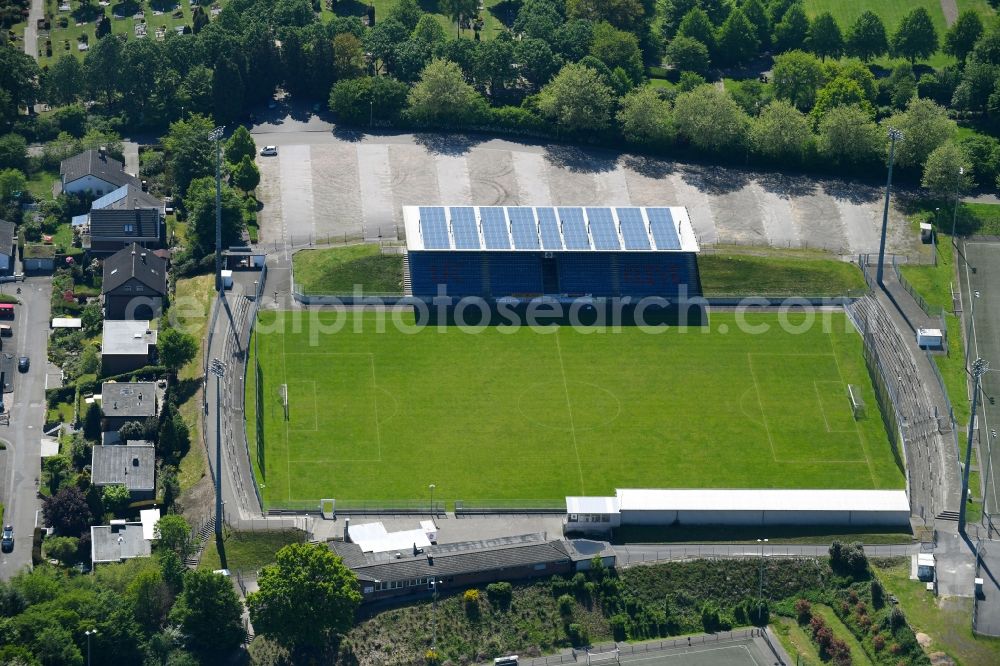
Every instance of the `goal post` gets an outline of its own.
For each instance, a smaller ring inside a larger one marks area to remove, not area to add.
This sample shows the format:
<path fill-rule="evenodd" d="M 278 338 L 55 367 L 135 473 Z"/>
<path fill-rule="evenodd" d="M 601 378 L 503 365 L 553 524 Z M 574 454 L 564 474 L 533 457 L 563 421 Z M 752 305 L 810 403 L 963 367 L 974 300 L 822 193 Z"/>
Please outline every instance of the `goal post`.
<path fill-rule="evenodd" d="M 288 390 L 288 384 L 280 384 L 279 391 L 282 403 L 283 412 L 285 421 L 289 420 Z"/>
<path fill-rule="evenodd" d="M 847 388 L 853 415 L 856 420 L 860 420 L 865 418 L 867 414 L 866 410 L 866 406 L 861 394 L 860 388 L 856 385 L 848 384 Z"/>
<path fill-rule="evenodd" d="M 593 652 L 587 651 L 587 664 L 620 664 L 620 653 L 617 647 L 612 650 L 601 652 Z"/>

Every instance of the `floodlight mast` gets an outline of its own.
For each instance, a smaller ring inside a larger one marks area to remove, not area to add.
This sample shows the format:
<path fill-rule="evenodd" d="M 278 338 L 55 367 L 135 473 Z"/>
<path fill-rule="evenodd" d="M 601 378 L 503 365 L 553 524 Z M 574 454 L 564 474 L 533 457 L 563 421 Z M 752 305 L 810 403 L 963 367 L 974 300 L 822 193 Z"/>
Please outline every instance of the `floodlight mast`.
<path fill-rule="evenodd" d="M 225 126 L 218 126 L 209 135 L 210 139 L 215 141 L 216 153 L 216 199 L 215 203 L 216 231 L 215 270 L 216 286 L 217 293 L 221 294 L 223 289 L 221 273 L 221 253 L 222 237 L 221 214 L 221 140 L 224 134 Z"/>
<path fill-rule="evenodd" d="M 891 127 L 888 131 L 888 136 L 890 140 L 890 147 L 888 167 L 888 172 L 885 196 L 879 253 L 879 258 L 877 270 L 877 282 L 880 287 L 883 286 L 884 262 L 886 240 L 889 208 L 892 180 L 892 174 L 894 162 L 894 154 L 896 142 L 903 139 L 903 133 L 899 130 Z"/>
<path fill-rule="evenodd" d="M 216 537 L 221 544 L 222 532 L 222 463 L 221 446 L 222 438 L 221 415 L 221 379 L 225 376 L 226 368 L 225 364 L 217 358 L 213 358 L 210 363 L 209 370 L 216 378 L 216 455 L 215 466 L 216 476 L 215 481 L 216 501 L 215 531 Z"/>
<path fill-rule="evenodd" d="M 963 473 L 962 491 L 959 510 L 959 532 L 965 534 L 967 508 L 969 489 L 972 445 L 976 424 L 977 408 L 982 376 L 989 371 L 989 363 L 981 358 L 977 358 L 972 367 L 972 373 L 974 382 L 972 406 L 967 438 L 967 445 Z"/>

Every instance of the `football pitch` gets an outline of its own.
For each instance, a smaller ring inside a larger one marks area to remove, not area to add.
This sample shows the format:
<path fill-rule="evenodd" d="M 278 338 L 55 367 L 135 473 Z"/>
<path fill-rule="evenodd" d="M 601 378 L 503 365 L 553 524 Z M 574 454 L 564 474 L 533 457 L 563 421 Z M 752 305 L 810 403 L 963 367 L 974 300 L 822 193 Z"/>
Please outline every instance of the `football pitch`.
<path fill-rule="evenodd" d="M 428 501 L 428 484 L 435 484 L 436 499 L 448 502 L 558 500 L 565 496 L 613 494 L 615 487 L 903 488 L 904 479 L 890 446 L 861 353 L 862 341 L 841 312 L 822 312 L 805 332 L 785 331 L 775 313 L 713 313 L 707 328 L 670 328 L 657 335 L 635 328 L 586 332 L 568 327 L 510 330 L 489 327 L 476 334 L 432 327 L 414 333 L 400 331 L 388 320 L 380 333 L 374 313 L 262 312 L 251 353 L 260 361 L 259 381 L 252 356 L 246 376 L 247 430 L 255 471 L 268 507 L 305 505 L 326 498 L 355 501 Z M 868 416 L 855 421 L 847 386 L 860 386 Z M 740 322 L 769 330 L 754 334 L 740 331 Z"/>

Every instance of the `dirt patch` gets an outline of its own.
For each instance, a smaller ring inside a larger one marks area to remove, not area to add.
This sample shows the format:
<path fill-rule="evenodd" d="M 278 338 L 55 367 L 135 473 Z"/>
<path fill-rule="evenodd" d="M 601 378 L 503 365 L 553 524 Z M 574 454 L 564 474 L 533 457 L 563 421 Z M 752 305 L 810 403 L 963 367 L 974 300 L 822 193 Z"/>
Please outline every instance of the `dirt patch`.
<path fill-rule="evenodd" d="M 941 7 L 947 26 L 953 25 L 957 19 L 958 11 L 957 0 L 940 0 Z"/>
<path fill-rule="evenodd" d="M 933 666 L 955 666 L 956 662 L 949 656 L 942 652 L 935 652 L 928 655 L 928 656 Z"/>
<path fill-rule="evenodd" d="M 213 515 L 212 509 L 214 501 L 214 488 L 210 477 L 206 475 L 194 485 L 182 494 L 177 502 L 178 510 L 192 527 L 202 524 Z"/>

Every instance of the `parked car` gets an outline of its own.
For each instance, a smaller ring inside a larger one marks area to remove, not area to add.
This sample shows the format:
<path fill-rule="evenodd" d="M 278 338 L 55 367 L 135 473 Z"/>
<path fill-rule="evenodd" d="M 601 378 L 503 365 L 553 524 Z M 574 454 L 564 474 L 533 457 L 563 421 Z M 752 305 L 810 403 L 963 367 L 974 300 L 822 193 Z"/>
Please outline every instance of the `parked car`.
<path fill-rule="evenodd" d="M 9 553 L 13 551 L 14 545 L 14 535 L 13 528 L 10 524 L 3 527 L 2 535 L 2 539 L 0 539 L 0 551 Z"/>
<path fill-rule="evenodd" d="M 277 156 L 278 152 L 277 146 L 269 145 L 261 149 L 260 154 L 262 156 Z"/>
<path fill-rule="evenodd" d="M 18 370 L 23 373 L 28 372 L 30 365 L 30 359 L 26 356 L 21 356 L 18 360 Z"/>

